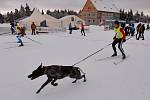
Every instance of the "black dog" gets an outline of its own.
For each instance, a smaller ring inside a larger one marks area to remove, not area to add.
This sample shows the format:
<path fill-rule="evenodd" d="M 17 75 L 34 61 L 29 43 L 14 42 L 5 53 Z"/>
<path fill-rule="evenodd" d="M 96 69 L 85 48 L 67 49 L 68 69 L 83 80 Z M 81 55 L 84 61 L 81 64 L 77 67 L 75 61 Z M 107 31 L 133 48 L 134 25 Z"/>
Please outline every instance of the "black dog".
<path fill-rule="evenodd" d="M 58 79 L 62 79 L 66 77 L 74 78 L 76 80 L 71 83 L 76 83 L 77 80 L 84 78 L 84 82 L 86 82 L 86 79 L 85 74 L 79 67 L 67 66 L 52 65 L 50 66 L 42 66 L 42 63 L 36 70 L 32 72 L 32 74 L 27 77 L 30 78 L 32 80 L 33 80 L 43 75 L 47 75 L 48 79 L 41 87 L 36 93 L 39 93 L 45 86 L 51 82 L 51 83 L 53 86 L 57 86 L 58 84 L 59 83 L 55 83 Z M 83 74 L 84 75 L 81 75 L 81 71 Z"/>

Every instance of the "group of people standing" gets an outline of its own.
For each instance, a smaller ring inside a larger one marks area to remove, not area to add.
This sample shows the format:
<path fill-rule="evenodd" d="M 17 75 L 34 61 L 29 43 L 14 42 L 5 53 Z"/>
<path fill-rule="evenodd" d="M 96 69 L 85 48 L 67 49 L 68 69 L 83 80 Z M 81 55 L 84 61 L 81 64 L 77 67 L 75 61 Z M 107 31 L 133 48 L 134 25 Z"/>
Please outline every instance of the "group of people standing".
<path fill-rule="evenodd" d="M 137 26 L 136 30 L 137 30 L 136 38 L 138 41 L 141 37 L 143 41 L 144 39 L 144 33 L 146 29 L 145 26 L 145 24 L 139 23 Z"/>
<path fill-rule="evenodd" d="M 69 35 L 70 33 L 71 35 L 73 30 L 77 30 L 80 29 L 81 30 L 81 34 L 82 36 L 86 36 L 85 31 L 85 27 L 83 22 L 80 23 L 80 27 L 78 28 L 77 28 L 74 18 L 72 16 L 71 21 L 69 24 Z"/>
<path fill-rule="evenodd" d="M 135 32 L 135 29 L 134 24 L 130 24 L 128 25 L 124 28 L 124 29 L 126 33 L 126 36 L 134 36 Z"/>

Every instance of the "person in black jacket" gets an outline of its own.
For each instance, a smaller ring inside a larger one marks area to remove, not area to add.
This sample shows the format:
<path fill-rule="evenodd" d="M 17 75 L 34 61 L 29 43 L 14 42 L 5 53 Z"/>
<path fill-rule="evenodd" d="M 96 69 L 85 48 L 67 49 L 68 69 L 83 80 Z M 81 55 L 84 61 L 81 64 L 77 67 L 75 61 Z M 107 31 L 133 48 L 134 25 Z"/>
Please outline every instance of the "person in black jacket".
<path fill-rule="evenodd" d="M 13 22 L 10 23 L 11 27 L 11 30 L 12 36 L 15 32 L 15 23 Z"/>
<path fill-rule="evenodd" d="M 144 33 L 146 29 L 144 23 L 141 28 L 141 32 L 142 40 L 144 40 Z"/>

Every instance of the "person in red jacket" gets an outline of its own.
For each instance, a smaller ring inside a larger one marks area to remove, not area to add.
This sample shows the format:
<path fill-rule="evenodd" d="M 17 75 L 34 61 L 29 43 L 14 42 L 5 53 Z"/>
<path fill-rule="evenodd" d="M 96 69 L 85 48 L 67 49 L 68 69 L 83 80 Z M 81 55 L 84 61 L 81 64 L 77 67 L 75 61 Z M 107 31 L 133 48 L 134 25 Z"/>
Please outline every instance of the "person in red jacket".
<path fill-rule="evenodd" d="M 124 29 L 120 26 L 118 21 L 116 21 L 114 22 L 115 26 L 114 30 L 116 34 L 115 35 L 113 39 L 114 40 L 112 44 L 112 47 L 114 51 L 114 55 L 113 53 L 112 57 L 117 56 L 117 54 L 116 47 L 115 47 L 117 43 L 118 45 L 118 47 L 122 54 L 122 59 L 125 59 L 126 57 L 126 56 L 122 47 L 123 42 L 127 41 L 126 40 L 126 35 Z"/>
<path fill-rule="evenodd" d="M 85 33 L 84 25 L 85 24 L 81 23 L 81 34 L 82 36 L 86 36 Z"/>

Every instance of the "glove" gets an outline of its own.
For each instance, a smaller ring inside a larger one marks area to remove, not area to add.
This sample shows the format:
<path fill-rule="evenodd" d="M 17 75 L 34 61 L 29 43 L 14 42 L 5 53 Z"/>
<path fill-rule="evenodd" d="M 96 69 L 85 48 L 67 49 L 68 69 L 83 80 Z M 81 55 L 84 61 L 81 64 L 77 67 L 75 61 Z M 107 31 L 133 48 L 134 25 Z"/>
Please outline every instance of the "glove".
<path fill-rule="evenodd" d="M 126 42 L 126 39 L 123 39 L 123 42 Z"/>
<path fill-rule="evenodd" d="M 116 40 L 116 36 L 115 37 L 114 35 L 113 40 Z"/>

